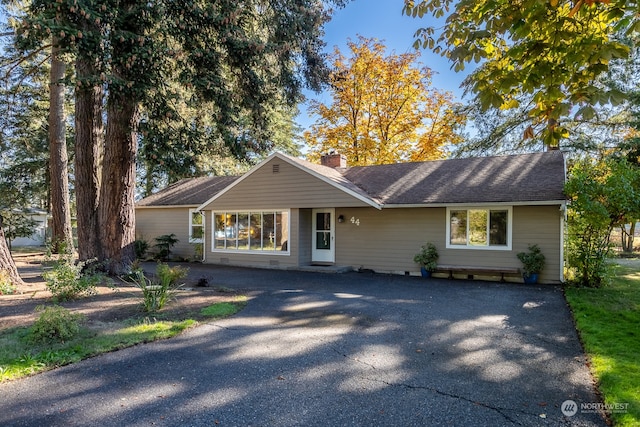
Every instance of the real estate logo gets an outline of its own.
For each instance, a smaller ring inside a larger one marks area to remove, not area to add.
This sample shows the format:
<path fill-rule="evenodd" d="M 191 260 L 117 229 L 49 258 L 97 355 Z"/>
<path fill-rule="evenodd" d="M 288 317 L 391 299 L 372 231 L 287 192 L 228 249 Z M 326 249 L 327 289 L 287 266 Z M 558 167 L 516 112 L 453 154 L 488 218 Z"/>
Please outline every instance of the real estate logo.
<path fill-rule="evenodd" d="M 578 411 L 578 406 L 576 402 L 572 400 L 565 400 L 561 405 L 561 410 L 564 415 L 570 417 L 576 415 Z"/>
<path fill-rule="evenodd" d="M 561 405 L 560 409 L 565 416 L 570 417 L 576 415 L 579 411 L 582 413 L 595 413 L 600 412 L 623 413 L 627 413 L 629 403 L 611 403 L 589 402 L 585 402 L 578 405 L 574 400 L 565 400 Z"/>

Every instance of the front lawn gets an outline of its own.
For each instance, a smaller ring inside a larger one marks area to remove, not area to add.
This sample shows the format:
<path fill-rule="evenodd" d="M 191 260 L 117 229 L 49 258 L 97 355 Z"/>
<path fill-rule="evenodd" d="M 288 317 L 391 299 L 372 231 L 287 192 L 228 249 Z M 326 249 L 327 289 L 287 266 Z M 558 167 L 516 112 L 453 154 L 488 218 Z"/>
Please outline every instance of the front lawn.
<path fill-rule="evenodd" d="M 640 426 L 640 260 L 631 261 L 625 260 L 623 265 L 616 265 L 616 275 L 611 285 L 600 288 L 576 288 L 570 287 L 566 289 L 566 298 L 572 310 L 577 327 L 586 352 L 591 360 L 591 370 L 596 379 L 606 405 L 616 405 L 611 407 L 610 416 L 616 426 Z"/>
<path fill-rule="evenodd" d="M 139 344 L 172 337 L 198 324 L 198 322 L 230 316 L 242 309 L 246 303 L 246 298 L 240 296 L 233 302 L 219 302 L 182 317 L 172 316 L 163 320 L 161 314 L 156 315 L 161 318 L 151 317 L 134 317 L 111 322 L 97 322 L 89 326 L 81 324 L 79 332 L 72 339 L 46 342 L 34 342 L 33 337 L 34 326 L 26 327 L 17 327 L 0 331 L 0 382 L 20 378 L 60 366 L 72 363 L 103 353 L 117 350 Z"/>

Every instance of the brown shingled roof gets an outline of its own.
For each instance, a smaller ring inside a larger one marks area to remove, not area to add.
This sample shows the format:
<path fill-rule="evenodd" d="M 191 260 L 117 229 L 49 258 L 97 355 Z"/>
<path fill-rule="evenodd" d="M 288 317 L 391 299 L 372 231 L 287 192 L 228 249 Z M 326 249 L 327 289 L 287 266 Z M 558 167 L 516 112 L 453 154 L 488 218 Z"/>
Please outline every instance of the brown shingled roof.
<path fill-rule="evenodd" d="M 386 205 L 394 205 L 468 203 L 529 202 L 552 201 L 564 200 L 563 188 L 565 180 L 564 158 L 560 150 L 551 152 L 517 155 L 455 159 L 425 162 L 406 163 L 350 168 L 344 172 L 344 177 L 362 189 L 372 197 L 379 200 Z"/>
<path fill-rule="evenodd" d="M 216 176 L 210 177 L 189 178 L 183 179 L 156 193 L 143 199 L 136 203 L 136 207 L 167 206 L 198 206 L 225 188 L 240 177 L 237 176 Z"/>
<path fill-rule="evenodd" d="M 404 163 L 335 169 L 315 164 L 283 154 L 277 154 L 304 169 L 331 182 L 337 187 L 369 200 L 376 205 L 403 205 L 505 203 L 558 201 L 565 200 L 563 190 L 565 179 L 564 156 L 559 150 L 544 153 L 457 159 L 423 162 Z M 241 177 L 235 176 L 184 179 L 137 203 L 137 207 L 166 206 L 201 206 Z"/>

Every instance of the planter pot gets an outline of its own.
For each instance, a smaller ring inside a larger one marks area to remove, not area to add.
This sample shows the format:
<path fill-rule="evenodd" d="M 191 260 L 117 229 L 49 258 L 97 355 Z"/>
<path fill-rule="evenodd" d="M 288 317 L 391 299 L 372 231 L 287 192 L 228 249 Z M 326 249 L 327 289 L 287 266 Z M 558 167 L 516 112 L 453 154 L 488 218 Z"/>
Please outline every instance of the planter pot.
<path fill-rule="evenodd" d="M 523 279 L 525 284 L 536 284 L 538 281 L 538 273 L 532 273 L 528 275 L 524 274 L 523 275 Z"/>
<path fill-rule="evenodd" d="M 422 277 L 428 278 L 431 277 L 432 273 L 432 272 L 427 270 L 425 267 L 421 267 L 421 273 Z"/>

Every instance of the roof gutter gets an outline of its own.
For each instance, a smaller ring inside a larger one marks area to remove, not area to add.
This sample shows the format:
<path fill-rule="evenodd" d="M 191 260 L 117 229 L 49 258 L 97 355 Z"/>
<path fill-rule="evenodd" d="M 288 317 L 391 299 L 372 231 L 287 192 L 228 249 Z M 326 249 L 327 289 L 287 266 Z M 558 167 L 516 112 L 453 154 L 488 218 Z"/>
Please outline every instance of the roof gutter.
<path fill-rule="evenodd" d="M 566 205 L 567 201 L 565 200 L 551 200 L 547 201 L 525 201 L 503 202 L 493 202 L 491 201 L 481 202 L 433 203 L 411 204 L 382 204 L 380 209 L 417 208 L 437 208 L 441 207 L 464 206 L 539 206 Z"/>
<path fill-rule="evenodd" d="M 198 207 L 200 205 L 196 204 L 191 204 L 187 205 L 135 205 L 135 209 L 155 209 L 174 208 L 187 208 L 194 209 Z"/>

